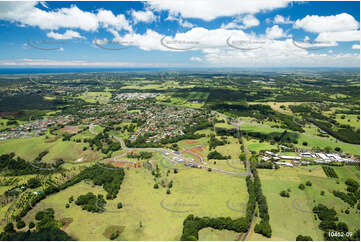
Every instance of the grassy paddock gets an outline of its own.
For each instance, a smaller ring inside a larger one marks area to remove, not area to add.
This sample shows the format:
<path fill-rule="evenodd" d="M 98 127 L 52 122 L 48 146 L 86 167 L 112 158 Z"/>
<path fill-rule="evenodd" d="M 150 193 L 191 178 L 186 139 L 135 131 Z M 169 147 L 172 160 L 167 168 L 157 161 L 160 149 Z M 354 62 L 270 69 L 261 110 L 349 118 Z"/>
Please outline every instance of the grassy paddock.
<path fill-rule="evenodd" d="M 329 207 L 334 207 L 341 221 L 346 222 L 352 232 L 359 227 L 359 213 L 357 209 L 352 209 L 350 214 L 341 213 L 341 210 L 344 210 L 349 206 L 340 199 L 335 197 L 332 193 L 333 190 L 344 190 L 345 186 L 343 183 L 337 184 L 335 179 L 327 178 L 321 169 L 316 169 L 311 172 L 298 168 L 282 168 L 278 170 L 258 170 L 262 183 L 263 192 L 267 199 L 269 210 L 271 226 L 273 231 L 271 240 L 295 240 L 298 234 L 309 235 L 315 240 L 323 240 L 323 232 L 318 228 L 319 220 L 315 220 L 312 212 L 312 208 L 319 203 L 324 204 Z M 303 191 L 298 188 L 298 185 L 302 183 L 305 184 L 306 181 L 312 181 L 312 187 L 308 187 Z M 284 198 L 279 195 L 280 191 L 290 189 L 290 198 Z M 252 240 L 266 240 L 268 239 L 256 234 L 252 234 L 249 239 Z M 321 191 L 325 191 L 325 196 L 320 195 Z"/>
<path fill-rule="evenodd" d="M 192 213 L 198 216 L 229 216 L 236 218 L 245 214 L 233 211 L 226 206 L 228 199 L 232 202 L 247 203 L 248 195 L 244 178 L 238 178 L 197 169 L 180 170 L 178 174 L 171 173 L 168 178 L 173 180 L 173 187 L 170 194 L 166 195 L 166 188 L 161 187 L 157 189 L 153 188 L 154 182 L 149 170 L 142 169 L 127 169 L 125 179 L 117 198 L 107 202 L 106 208 L 109 212 L 97 214 L 84 211 L 78 206 L 71 204 L 69 209 L 64 207 L 68 199 L 72 194 L 75 198 L 81 194 L 91 191 L 97 194 L 106 192 L 100 187 L 96 187 L 83 183 L 78 184 L 51 196 L 40 202 L 26 217 L 26 222 L 33 220 L 36 212 L 45 208 L 54 207 L 57 218 L 72 218 L 73 222 L 66 227 L 65 231 L 75 238 L 81 240 L 108 240 L 104 235 L 107 228 L 113 225 L 124 226 L 124 230 L 117 239 L 122 240 L 179 240 L 182 230 L 182 223 L 186 216 Z M 173 212 L 161 207 L 162 200 L 164 206 L 171 209 L 184 212 Z M 115 207 L 118 202 L 123 202 L 123 208 L 119 210 Z"/>

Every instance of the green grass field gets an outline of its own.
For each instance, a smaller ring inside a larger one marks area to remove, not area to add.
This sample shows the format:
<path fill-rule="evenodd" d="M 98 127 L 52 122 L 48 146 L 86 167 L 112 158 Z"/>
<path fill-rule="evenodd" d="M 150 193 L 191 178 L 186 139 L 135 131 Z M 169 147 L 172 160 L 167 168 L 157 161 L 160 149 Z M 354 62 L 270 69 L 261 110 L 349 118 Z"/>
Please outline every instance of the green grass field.
<path fill-rule="evenodd" d="M 265 141 L 261 143 L 262 142 L 258 142 L 260 141 L 255 139 L 251 139 L 247 141 L 247 147 L 249 151 L 253 151 L 258 152 L 262 150 L 266 150 L 277 149 L 277 145 L 271 145 L 269 142 Z"/>
<path fill-rule="evenodd" d="M 316 169 L 311 172 L 298 168 L 281 168 L 277 170 L 259 170 L 264 195 L 266 196 L 269 210 L 271 226 L 273 231 L 271 240 L 295 240 L 297 235 L 301 234 L 310 236 L 315 240 L 323 240 L 323 232 L 318 229 L 319 220 L 315 220 L 312 212 L 312 208 L 319 203 L 321 203 L 329 207 L 334 207 L 341 221 L 346 223 L 351 231 L 355 231 L 359 226 L 359 211 L 356 209 L 350 209 L 350 214 L 341 213 L 341 210 L 344 210 L 349 206 L 340 199 L 335 197 L 332 193 L 333 189 L 343 191 L 345 187 L 344 183 L 336 184 L 336 179 L 327 178 L 323 172 L 322 168 Z M 279 195 L 280 191 L 289 189 L 291 189 L 290 198 L 284 198 Z M 312 181 L 312 187 L 306 186 L 304 192 L 297 187 L 301 183 L 305 184 L 306 181 Z M 257 234 L 253 233 L 248 240 L 266 240 L 268 239 Z M 325 191 L 325 196 L 320 195 L 321 191 Z"/>
<path fill-rule="evenodd" d="M 111 95 L 111 93 L 109 92 L 88 92 L 81 95 L 78 97 L 83 100 L 90 103 L 94 103 L 99 102 L 100 104 L 104 104 L 109 102 Z"/>
<path fill-rule="evenodd" d="M 51 137 L 47 140 L 45 136 L 38 136 L 40 137 L 35 137 L 19 139 L 11 139 L 4 141 L 0 141 L 0 154 L 10 153 L 13 152 L 17 155 L 26 160 L 34 160 L 40 152 L 47 150 L 50 152 L 47 155 L 43 157 L 43 161 L 52 161 L 58 159 L 62 159 L 66 161 L 75 161 L 83 157 L 83 161 L 89 160 L 90 162 L 103 156 L 99 153 L 88 150 L 83 152 L 82 148 L 88 145 L 69 141 L 62 141 L 61 138 L 57 139 Z"/>
<path fill-rule="evenodd" d="M 241 145 L 238 143 L 238 139 L 231 137 L 227 137 L 227 140 L 231 143 L 226 145 L 218 146 L 216 147 L 216 151 L 217 151 L 223 155 L 228 156 L 226 155 L 231 155 L 232 159 L 239 159 L 239 157 L 241 153 L 241 148 L 240 150 Z M 221 138 L 217 136 L 218 139 Z"/>
<path fill-rule="evenodd" d="M 154 180 L 148 169 L 130 169 L 126 171 L 126 176 L 117 198 L 111 201 L 105 207 L 109 211 L 99 214 L 86 212 L 74 204 L 71 204 L 70 208 L 65 208 L 68 198 L 72 195 L 76 197 L 89 191 L 105 194 L 101 187 L 96 187 L 83 183 L 78 184 L 51 196 L 40 202 L 34 209 L 30 211 L 25 220 L 27 222 L 33 220 L 36 212 L 45 208 L 54 207 L 57 219 L 72 218 L 73 222 L 64 229 L 68 234 L 79 240 L 107 240 L 103 234 L 108 226 L 116 225 L 125 227 L 118 240 L 180 240 L 183 220 L 191 213 L 198 216 L 230 216 L 234 218 L 244 216 L 243 212 L 235 212 L 226 206 L 227 201 L 247 203 L 248 195 L 244 178 L 238 178 L 197 169 L 180 170 L 178 174 L 171 173 L 168 179 L 173 179 L 173 188 L 168 196 L 165 188 L 153 189 Z M 115 207 L 118 202 L 123 202 L 123 208 L 119 210 Z M 161 206 L 161 202 L 166 208 L 174 210 L 170 211 Z"/>
<path fill-rule="evenodd" d="M 336 114 L 336 121 L 340 123 L 340 124 L 344 124 L 349 125 L 358 129 L 359 127 L 360 129 L 360 120 L 356 117 L 360 115 L 343 114 Z M 345 118 L 343 119 L 340 117 L 345 116 Z"/>
<path fill-rule="evenodd" d="M 311 148 L 314 147 L 319 147 L 321 148 L 330 147 L 333 149 L 336 147 L 340 147 L 343 151 L 344 152 L 352 154 L 359 155 L 360 153 L 360 145 L 349 144 L 338 141 L 337 143 L 327 138 L 302 134 L 299 134 L 298 143 L 296 146 L 304 148 L 306 147 L 302 145 L 303 141 L 308 143 L 307 147 Z M 271 128 L 263 125 L 259 125 L 255 123 L 249 124 L 251 123 L 243 123 L 241 126 L 241 130 L 246 131 L 255 131 L 267 134 L 274 132 L 281 132 L 281 134 L 284 130 L 283 129 L 275 128 Z"/>
<path fill-rule="evenodd" d="M 199 232 L 199 241 L 235 241 L 238 235 L 236 232 L 227 230 L 218 230 L 210 228 L 204 228 L 206 229 L 201 229 Z"/>

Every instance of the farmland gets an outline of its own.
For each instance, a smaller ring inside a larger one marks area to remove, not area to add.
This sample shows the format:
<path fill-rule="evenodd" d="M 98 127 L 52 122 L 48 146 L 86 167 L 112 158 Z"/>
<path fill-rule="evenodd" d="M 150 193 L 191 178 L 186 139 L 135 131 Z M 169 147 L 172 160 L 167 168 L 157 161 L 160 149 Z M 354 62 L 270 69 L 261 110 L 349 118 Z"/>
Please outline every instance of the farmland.
<path fill-rule="evenodd" d="M 0 93 L 8 105 L 0 114 L 0 200 L 0 227 L 3 235 L 12 236 L 26 232 L 32 221 L 38 226 L 40 214 L 54 210 L 56 228 L 75 240 L 135 240 L 139 241 L 192 239 L 205 240 L 295 240 L 298 235 L 309 236 L 314 240 L 325 240 L 324 231 L 313 208 L 321 204 L 335 211 L 339 221 L 344 222 L 349 232 L 356 233 L 359 226 L 359 199 L 354 195 L 359 193 L 360 160 L 358 99 L 356 89 L 349 90 L 344 80 L 357 78 L 359 73 L 351 72 L 336 72 L 333 83 L 337 81 L 337 89 L 324 80 L 326 73 L 320 73 L 317 77 L 307 72 L 290 75 L 279 73 L 235 73 L 231 75 L 215 73 L 199 74 L 185 72 L 161 74 L 155 72 L 139 73 L 113 73 L 110 79 L 109 74 L 97 73 L 40 75 L 36 87 L 24 82 L 22 93 L 12 88 L 2 88 Z M 300 82 L 290 82 L 296 78 L 314 84 L 312 90 Z M 9 234 L 5 230 L 12 224 L 17 228 Z M 123 171 L 124 175 L 115 176 L 113 171 Z M 33 92 L 38 93 L 40 97 L 28 97 Z M 19 82 L 25 77 L 15 75 Z"/>

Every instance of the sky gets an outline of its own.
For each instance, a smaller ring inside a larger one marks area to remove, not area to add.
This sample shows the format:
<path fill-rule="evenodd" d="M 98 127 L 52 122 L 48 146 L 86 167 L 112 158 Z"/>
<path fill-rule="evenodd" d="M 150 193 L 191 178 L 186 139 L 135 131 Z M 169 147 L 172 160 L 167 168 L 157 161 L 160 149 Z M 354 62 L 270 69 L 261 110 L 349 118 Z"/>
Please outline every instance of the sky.
<path fill-rule="evenodd" d="M 146 2 L 50 1 L 42 2 L 28 1 L 24 2 L 12 1 L 0 1 L 0 68 L 13 67 L 150 67 L 158 68 L 177 67 L 338 67 L 360 67 L 360 1 L 342 2 L 329 1 L 293 2 L 282 0 L 194 0 L 190 1 L 170 0 L 151 0 Z"/>

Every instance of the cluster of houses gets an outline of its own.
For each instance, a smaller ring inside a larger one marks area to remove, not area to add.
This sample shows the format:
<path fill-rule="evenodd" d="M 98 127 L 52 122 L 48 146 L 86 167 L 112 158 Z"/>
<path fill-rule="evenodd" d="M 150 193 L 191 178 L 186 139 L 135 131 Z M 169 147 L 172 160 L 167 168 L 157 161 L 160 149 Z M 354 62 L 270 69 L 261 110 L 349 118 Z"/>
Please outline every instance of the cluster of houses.
<path fill-rule="evenodd" d="M 55 125 L 64 125 L 72 121 L 72 117 L 69 115 L 65 116 L 61 116 L 41 119 L 41 120 L 32 121 L 18 126 L 2 132 L 0 134 L 0 140 L 5 140 L 13 138 L 25 138 L 42 135 L 42 134 L 46 133 L 47 129 L 48 128 Z"/>
<path fill-rule="evenodd" d="M 355 160 L 350 158 L 344 158 L 339 155 L 340 154 L 334 153 L 330 154 L 320 153 L 306 152 L 298 154 L 298 156 L 279 155 L 273 152 L 269 151 L 265 151 L 264 155 L 262 156 L 262 160 L 267 161 L 273 160 L 275 164 L 282 166 L 289 167 L 293 167 L 296 165 L 307 164 L 305 165 L 310 164 L 313 162 L 319 164 L 327 164 L 333 162 L 337 162 L 354 163 L 358 162 L 359 164 L 359 160 Z"/>
<path fill-rule="evenodd" d="M 206 118 L 206 115 L 204 111 L 188 108 L 184 108 L 168 106 L 167 107 L 155 105 L 153 107 L 147 108 L 145 112 L 138 114 L 143 116 L 145 124 L 138 128 L 134 135 L 136 136 L 146 134 L 150 136 L 145 142 L 153 142 L 158 143 L 163 139 L 170 138 L 183 135 L 186 128 L 196 124 L 199 119 Z"/>
<path fill-rule="evenodd" d="M 154 98 L 161 94 L 159 93 L 121 93 L 116 95 L 116 99 L 123 100 L 143 100 L 149 98 Z"/>
<path fill-rule="evenodd" d="M 80 112 L 78 113 L 88 116 L 82 120 L 86 122 L 100 125 L 112 122 L 117 123 L 131 123 L 135 121 L 141 124 L 131 136 L 130 140 L 136 140 L 138 136 L 142 136 L 146 134 L 147 138 L 146 143 L 152 142 L 157 143 L 164 139 L 184 135 L 186 128 L 196 125 L 199 120 L 207 118 L 207 115 L 205 111 L 197 109 L 169 106 L 162 105 L 142 100 L 128 100 L 118 103 L 111 103 L 106 105 L 96 106 Z M 118 94 L 121 95 L 134 95 L 130 93 L 125 94 Z M 129 112 L 129 110 L 135 110 L 139 110 L 136 112 Z M 147 95 L 143 93 L 138 95 Z"/>

